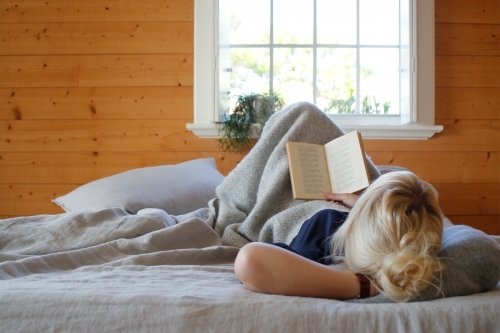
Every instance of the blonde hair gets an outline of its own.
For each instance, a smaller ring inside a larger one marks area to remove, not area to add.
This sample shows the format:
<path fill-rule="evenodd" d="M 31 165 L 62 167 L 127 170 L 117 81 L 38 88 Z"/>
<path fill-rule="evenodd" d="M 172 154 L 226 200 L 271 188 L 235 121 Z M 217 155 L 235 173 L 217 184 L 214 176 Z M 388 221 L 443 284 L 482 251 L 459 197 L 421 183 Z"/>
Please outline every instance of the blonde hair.
<path fill-rule="evenodd" d="M 393 301 L 404 302 L 412 299 L 436 281 L 441 265 L 436 256 L 441 244 L 443 227 L 442 220 L 443 214 L 438 204 L 437 191 L 428 183 L 419 179 L 415 174 L 405 171 L 387 173 L 375 180 L 360 197 L 352 209 L 346 221 L 333 236 L 330 243 L 331 252 L 335 259 L 343 261 L 346 269 L 353 272 L 364 274 L 373 279 L 387 296 Z"/>

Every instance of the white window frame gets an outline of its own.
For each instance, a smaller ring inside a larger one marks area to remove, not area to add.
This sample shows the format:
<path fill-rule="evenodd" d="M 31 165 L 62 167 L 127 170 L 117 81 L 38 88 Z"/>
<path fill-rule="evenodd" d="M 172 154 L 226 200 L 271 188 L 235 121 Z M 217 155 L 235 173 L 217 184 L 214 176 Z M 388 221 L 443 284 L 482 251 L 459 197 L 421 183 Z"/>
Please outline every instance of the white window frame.
<path fill-rule="evenodd" d="M 366 124 L 360 123 L 360 117 L 335 117 L 335 122 L 347 132 L 354 130 L 360 131 L 364 139 L 386 139 L 425 140 L 442 131 L 443 126 L 435 124 L 435 87 L 434 0 L 412 0 L 413 12 L 413 38 L 417 40 L 415 56 L 412 62 L 412 69 L 417 73 L 413 77 L 413 107 L 415 111 L 409 123 L 403 124 Z M 191 130 L 200 138 L 220 138 L 217 125 L 218 117 L 218 63 L 217 59 L 218 51 L 218 0 L 195 0 L 194 15 L 194 122 L 186 124 L 187 129 Z"/>

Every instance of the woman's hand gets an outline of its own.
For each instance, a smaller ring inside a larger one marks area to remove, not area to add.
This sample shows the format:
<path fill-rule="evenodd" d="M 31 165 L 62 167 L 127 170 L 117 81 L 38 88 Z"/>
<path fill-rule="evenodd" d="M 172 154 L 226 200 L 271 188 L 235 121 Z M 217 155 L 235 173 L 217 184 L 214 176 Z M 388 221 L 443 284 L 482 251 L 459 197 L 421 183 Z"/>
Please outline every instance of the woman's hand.
<path fill-rule="evenodd" d="M 333 193 L 325 193 L 325 196 L 328 201 L 331 201 L 345 206 L 349 208 L 352 208 L 358 199 L 359 197 L 358 195 L 350 193 L 339 193 L 341 194 Z"/>

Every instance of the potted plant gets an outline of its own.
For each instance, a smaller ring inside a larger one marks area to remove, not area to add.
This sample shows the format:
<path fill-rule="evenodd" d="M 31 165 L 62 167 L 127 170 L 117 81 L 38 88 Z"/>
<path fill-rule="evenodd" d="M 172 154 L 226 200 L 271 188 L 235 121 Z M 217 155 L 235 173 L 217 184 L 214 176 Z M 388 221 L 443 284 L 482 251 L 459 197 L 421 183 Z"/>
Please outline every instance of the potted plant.
<path fill-rule="evenodd" d="M 219 147 L 224 151 L 236 153 L 244 153 L 250 150 L 253 144 L 251 140 L 254 134 L 260 134 L 266 122 L 272 114 L 282 108 L 284 104 L 282 100 L 278 95 L 270 93 L 263 94 L 252 93 L 238 96 L 237 97 L 235 107 L 229 115 L 226 115 L 224 121 L 219 123 L 219 130 L 221 137 L 219 140 Z"/>

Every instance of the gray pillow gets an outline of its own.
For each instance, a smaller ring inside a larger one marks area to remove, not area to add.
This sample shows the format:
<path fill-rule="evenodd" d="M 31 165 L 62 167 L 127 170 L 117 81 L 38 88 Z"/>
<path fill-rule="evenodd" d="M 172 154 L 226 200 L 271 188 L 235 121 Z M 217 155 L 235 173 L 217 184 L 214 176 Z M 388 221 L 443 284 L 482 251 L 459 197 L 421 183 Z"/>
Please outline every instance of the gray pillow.
<path fill-rule="evenodd" d="M 491 236 L 487 235 L 481 231 L 464 225 L 453 225 L 444 228 L 443 239 L 441 249 L 438 256 L 442 261 L 445 266 L 441 273 L 441 291 L 434 287 L 430 287 L 414 301 L 427 301 L 445 297 L 449 297 L 464 296 L 488 291 L 494 288 L 499 283 L 500 277 L 500 246 Z M 388 297 L 383 294 L 378 295 L 370 298 L 349 300 L 349 302 L 360 303 L 383 303 L 392 302 Z"/>
<path fill-rule="evenodd" d="M 437 292 L 436 288 L 429 288 L 418 300 L 430 300 L 436 298 L 462 296 L 484 292 L 493 289 L 498 283 L 500 279 L 500 248 L 497 242 L 491 237 L 479 230 L 463 225 L 454 225 L 444 229 L 442 246 L 438 255 L 446 267 L 442 272 L 442 280 L 441 293 Z"/>
<path fill-rule="evenodd" d="M 83 185 L 71 192 L 52 201 L 63 208 L 66 212 L 88 210 L 96 211 L 107 208 L 116 207 L 122 208 L 133 215 L 143 208 L 159 208 L 172 215 L 179 215 L 188 213 L 203 207 L 207 207 L 209 200 L 215 197 L 215 189 L 225 177 L 217 170 L 214 158 L 204 158 L 173 165 L 167 165 L 135 169 L 91 182 Z"/>

